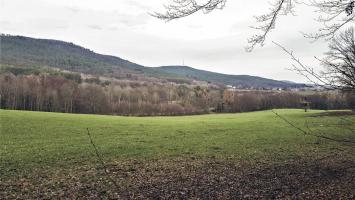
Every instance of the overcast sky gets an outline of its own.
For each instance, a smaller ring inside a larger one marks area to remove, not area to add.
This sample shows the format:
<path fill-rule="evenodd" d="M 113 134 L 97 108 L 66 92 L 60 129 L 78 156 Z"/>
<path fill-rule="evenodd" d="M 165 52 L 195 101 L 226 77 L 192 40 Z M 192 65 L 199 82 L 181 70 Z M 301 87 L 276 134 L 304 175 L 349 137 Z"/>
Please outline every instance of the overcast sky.
<path fill-rule="evenodd" d="M 323 52 L 326 51 L 326 43 L 320 41 L 313 43 L 303 37 L 300 31 L 307 32 L 316 31 L 316 23 L 311 21 L 315 16 L 313 11 L 307 8 L 299 6 L 296 10 L 297 16 L 281 17 L 277 24 L 277 29 L 271 33 L 264 47 L 258 47 L 252 53 L 245 52 L 244 48 L 247 44 L 247 39 L 256 31 L 248 27 L 256 24 L 253 16 L 268 12 L 268 0 L 228 0 L 224 10 L 217 10 L 207 15 L 201 13 L 182 19 L 166 23 L 150 16 L 148 12 L 163 11 L 163 4 L 169 3 L 169 0 L 151 0 L 147 1 L 139 0 L 0 0 L 0 33 L 22 35 L 31 37 L 64 40 L 93 50 L 98 53 L 114 55 L 145 66 L 180 65 L 184 64 L 199 69 L 231 74 L 244 74 L 260 76 L 280 80 L 288 80 L 300 82 L 305 82 L 304 78 L 288 70 L 291 65 L 290 58 L 271 42 L 275 40 L 293 51 L 301 59 L 306 63 L 319 69 L 314 56 L 322 57 Z"/>

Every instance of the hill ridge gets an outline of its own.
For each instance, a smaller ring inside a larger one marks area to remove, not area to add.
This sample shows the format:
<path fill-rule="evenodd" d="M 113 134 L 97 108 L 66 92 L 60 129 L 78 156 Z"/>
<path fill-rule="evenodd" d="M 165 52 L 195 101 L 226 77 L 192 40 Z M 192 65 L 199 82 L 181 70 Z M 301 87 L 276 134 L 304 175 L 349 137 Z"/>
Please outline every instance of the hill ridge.
<path fill-rule="evenodd" d="M 31 66 L 42 67 L 54 67 L 64 70 L 99 75 L 105 75 L 116 76 L 118 74 L 136 74 L 163 79 L 170 78 L 191 79 L 227 85 L 246 87 L 270 88 L 271 87 L 297 87 L 302 86 L 299 84 L 285 82 L 256 76 L 246 75 L 233 75 L 197 69 L 189 66 L 181 66 L 175 65 L 156 67 L 147 67 L 124 59 L 117 56 L 101 54 L 87 48 L 75 44 L 71 42 L 67 42 L 59 40 L 34 38 L 25 36 L 15 35 L 1 34 L 1 53 L 0 66 L 16 66 L 27 67 Z"/>

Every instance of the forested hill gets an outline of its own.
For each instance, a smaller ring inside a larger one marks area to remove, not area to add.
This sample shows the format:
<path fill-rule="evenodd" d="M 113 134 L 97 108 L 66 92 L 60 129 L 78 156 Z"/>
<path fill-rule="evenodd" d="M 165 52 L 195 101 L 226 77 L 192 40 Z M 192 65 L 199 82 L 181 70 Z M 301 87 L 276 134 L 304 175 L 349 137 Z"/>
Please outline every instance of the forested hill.
<path fill-rule="evenodd" d="M 227 85 L 239 86 L 246 87 L 298 87 L 303 85 L 295 83 L 290 82 L 278 81 L 264 78 L 260 77 L 245 75 L 231 75 L 195 69 L 187 66 L 163 66 L 158 69 L 167 73 L 172 73 L 181 76 L 193 79 L 201 80 L 211 82 L 221 83 Z"/>
<path fill-rule="evenodd" d="M 56 40 L 40 39 L 36 39 L 27 37 L 19 36 L 1 35 L 1 64 L 7 64 L 17 66 L 37 66 L 54 67 L 66 70 L 88 73 L 98 74 L 111 73 L 115 70 L 139 71 L 144 67 L 120 58 L 112 56 L 99 54 L 87 49 L 71 43 Z"/>
<path fill-rule="evenodd" d="M 252 76 L 242 75 L 229 75 L 200 70 L 184 66 L 168 66 L 155 68 L 142 66 L 115 56 L 103 55 L 71 43 L 56 40 L 42 39 L 38 39 L 21 36 L 14 36 L 1 34 L 1 55 L 0 62 L 1 66 L 30 67 L 52 67 L 70 71 L 99 75 L 122 76 L 122 74 L 138 74 L 146 76 L 152 76 L 163 79 L 170 78 L 191 79 L 229 85 L 248 87 L 297 87 L 302 85 Z"/>

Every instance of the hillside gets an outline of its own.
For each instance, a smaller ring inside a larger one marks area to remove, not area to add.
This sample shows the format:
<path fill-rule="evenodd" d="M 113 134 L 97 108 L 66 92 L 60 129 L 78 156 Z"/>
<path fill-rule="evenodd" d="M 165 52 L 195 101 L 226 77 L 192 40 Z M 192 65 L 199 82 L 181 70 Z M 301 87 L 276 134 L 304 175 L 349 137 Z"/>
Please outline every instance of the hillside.
<path fill-rule="evenodd" d="M 120 58 L 112 56 L 99 54 L 87 49 L 71 43 L 56 40 L 40 39 L 28 38 L 30 37 L 17 36 L 1 35 L 1 64 L 4 64 L 16 66 L 21 66 L 56 67 L 65 70 L 96 74 L 111 73 L 116 70 L 127 71 L 133 72 L 138 71 L 144 67 Z"/>
<path fill-rule="evenodd" d="M 154 68 L 150 67 L 146 67 L 114 56 L 98 54 L 93 51 L 71 43 L 56 40 L 42 39 L 38 39 L 21 36 L 14 36 L 1 34 L 1 55 L 0 66 L 33 67 L 52 67 L 70 71 L 79 72 L 97 75 L 104 75 L 118 77 L 125 77 L 126 74 L 137 74 L 143 76 L 153 77 L 161 79 L 171 78 L 190 79 L 228 85 L 247 87 L 297 87 L 302 85 L 247 75 L 230 75 L 200 70 L 185 66 L 167 66 Z"/>
<path fill-rule="evenodd" d="M 230 85 L 244 87 L 265 87 L 269 88 L 278 87 L 298 87 L 303 85 L 299 84 L 290 82 L 278 81 L 264 78 L 260 77 L 245 75 L 231 75 L 195 69 L 187 66 L 164 66 L 159 68 L 159 70 L 168 73 L 176 74 L 183 77 L 211 82 L 220 83 L 227 85 Z"/>

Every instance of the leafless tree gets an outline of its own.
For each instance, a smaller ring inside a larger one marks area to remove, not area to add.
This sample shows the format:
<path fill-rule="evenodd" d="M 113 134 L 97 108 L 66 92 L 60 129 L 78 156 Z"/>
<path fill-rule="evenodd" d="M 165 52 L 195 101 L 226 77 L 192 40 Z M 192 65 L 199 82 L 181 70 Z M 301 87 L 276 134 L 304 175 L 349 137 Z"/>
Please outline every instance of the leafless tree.
<path fill-rule="evenodd" d="M 315 34 L 310 34 L 304 33 L 305 37 L 315 39 L 323 38 L 328 39 L 332 39 L 337 32 L 343 27 L 354 22 L 355 20 L 355 15 L 354 8 L 355 0 L 275 0 L 270 3 L 270 11 L 265 14 L 256 17 L 257 24 L 254 28 L 261 31 L 249 38 L 247 50 L 250 51 L 257 45 L 263 45 L 270 31 L 274 29 L 278 18 L 281 15 L 285 15 L 294 14 L 294 9 L 297 4 L 304 4 L 315 8 L 319 15 L 316 20 L 323 25 Z M 171 0 L 171 4 L 165 5 L 165 13 L 154 12 L 152 15 L 160 19 L 167 21 L 186 17 L 200 11 L 208 13 L 214 10 L 221 9 L 225 7 L 227 0 L 205 0 L 201 1 L 197 0 Z"/>
<path fill-rule="evenodd" d="M 275 42 L 274 43 L 283 49 L 291 58 L 294 63 L 292 69 L 308 79 L 308 80 L 316 85 L 324 88 L 330 90 L 341 90 L 347 92 L 355 92 L 355 33 L 354 28 L 350 28 L 339 34 L 336 34 L 332 40 L 329 44 L 329 51 L 325 53 L 326 57 L 323 59 L 318 59 L 324 67 L 324 71 L 318 72 L 311 67 L 306 65 L 295 56 L 293 52 L 286 49 L 286 48 Z"/>
<path fill-rule="evenodd" d="M 335 37 L 329 45 L 329 51 L 326 53 L 327 57 L 320 61 L 326 69 L 324 74 L 325 78 L 331 84 L 341 88 L 343 90 L 350 90 L 355 91 L 355 39 L 354 28 L 349 28 L 344 32 Z"/>

